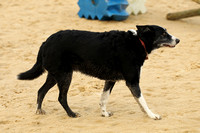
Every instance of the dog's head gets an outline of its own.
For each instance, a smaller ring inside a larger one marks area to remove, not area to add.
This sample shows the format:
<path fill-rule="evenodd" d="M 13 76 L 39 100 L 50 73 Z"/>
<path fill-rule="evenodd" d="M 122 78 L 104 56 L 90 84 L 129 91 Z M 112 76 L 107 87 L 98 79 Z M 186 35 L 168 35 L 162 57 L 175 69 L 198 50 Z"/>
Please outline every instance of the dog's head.
<path fill-rule="evenodd" d="M 143 41 L 147 43 L 148 44 L 146 45 L 151 44 L 151 46 L 148 46 L 150 51 L 157 48 L 164 47 L 175 47 L 180 41 L 179 39 L 169 34 L 166 29 L 159 26 L 153 25 L 147 25 L 141 26 L 137 25 L 136 28 L 137 26 L 137 33 L 138 37 L 142 39 Z"/>

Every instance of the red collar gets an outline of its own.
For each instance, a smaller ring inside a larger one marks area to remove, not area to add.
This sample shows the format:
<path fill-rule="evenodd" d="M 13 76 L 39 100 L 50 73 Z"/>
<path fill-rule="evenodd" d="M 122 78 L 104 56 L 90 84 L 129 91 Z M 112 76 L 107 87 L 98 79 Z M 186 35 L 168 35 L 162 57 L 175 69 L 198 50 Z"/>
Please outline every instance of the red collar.
<path fill-rule="evenodd" d="M 146 56 L 146 61 L 148 58 L 148 53 L 146 49 L 145 43 L 139 38 L 140 41 L 145 50 Z"/>

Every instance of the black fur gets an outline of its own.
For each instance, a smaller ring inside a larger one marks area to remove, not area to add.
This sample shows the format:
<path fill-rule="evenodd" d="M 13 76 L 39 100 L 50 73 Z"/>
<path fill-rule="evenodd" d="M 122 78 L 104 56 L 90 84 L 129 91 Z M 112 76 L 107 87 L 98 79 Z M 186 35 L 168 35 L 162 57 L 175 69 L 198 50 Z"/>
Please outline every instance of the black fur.
<path fill-rule="evenodd" d="M 23 80 L 26 79 L 28 80 L 36 78 L 42 74 L 44 70 L 48 71 L 47 79 L 45 83 L 38 92 L 38 109 L 41 110 L 42 101 L 48 90 L 52 87 L 57 83 L 60 91 L 59 97 L 59 101 L 70 117 L 77 117 L 76 113 L 72 112 L 67 103 L 67 94 L 70 84 L 72 76 L 73 71 L 79 71 L 85 74 L 101 79 L 106 80 L 106 82 L 104 90 L 110 90 L 111 91 L 114 85 L 116 80 L 125 80 L 127 85 L 130 89 L 132 93 L 136 98 L 140 97 L 140 89 L 139 85 L 140 71 L 141 67 L 143 64 L 147 55 L 145 50 L 140 41 L 139 38 L 145 43 L 147 52 L 149 53 L 153 50 L 160 47 L 158 43 L 154 42 L 158 42 L 159 38 L 165 31 L 162 27 L 156 26 L 137 26 L 137 30 L 138 36 L 133 35 L 129 30 L 128 32 L 122 31 L 98 32 L 81 31 L 75 30 L 70 30 L 60 31 L 52 35 L 44 42 L 40 48 L 38 55 L 37 61 L 33 68 L 26 72 L 19 75 L 18 78 Z"/>
<path fill-rule="evenodd" d="M 37 61 L 36 62 L 34 66 L 29 70 L 25 72 L 18 75 L 18 79 L 23 80 L 30 80 L 34 79 L 38 77 L 45 71 L 42 65 L 43 65 L 42 62 L 42 55 L 41 50 L 43 49 L 40 49 L 38 53 Z"/>

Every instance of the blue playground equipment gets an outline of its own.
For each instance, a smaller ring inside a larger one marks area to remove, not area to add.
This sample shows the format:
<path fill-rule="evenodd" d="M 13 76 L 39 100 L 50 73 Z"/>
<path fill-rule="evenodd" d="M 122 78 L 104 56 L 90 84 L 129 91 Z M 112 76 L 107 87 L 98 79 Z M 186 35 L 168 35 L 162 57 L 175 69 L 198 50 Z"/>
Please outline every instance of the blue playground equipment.
<path fill-rule="evenodd" d="M 127 11 L 125 10 L 128 5 L 128 4 L 127 0 L 79 0 L 78 3 L 80 9 L 78 13 L 79 17 L 85 17 L 87 19 L 91 19 L 108 20 L 115 20 L 119 21 L 127 19 L 129 15 Z"/>

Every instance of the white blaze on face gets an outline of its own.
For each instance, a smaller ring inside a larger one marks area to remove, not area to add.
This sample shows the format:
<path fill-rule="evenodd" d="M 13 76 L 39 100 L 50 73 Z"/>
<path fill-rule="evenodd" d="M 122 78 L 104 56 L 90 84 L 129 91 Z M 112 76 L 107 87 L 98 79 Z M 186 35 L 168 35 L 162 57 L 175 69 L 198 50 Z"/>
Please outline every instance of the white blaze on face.
<path fill-rule="evenodd" d="M 162 46 L 169 47 L 175 47 L 178 42 L 177 43 L 177 38 L 174 36 L 169 34 L 170 38 L 171 39 L 167 41 L 169 42 L 164 42 L 159 46 L 164 47 Z"/>
<path fill-rule="evenodd" d="M 176 37 L 171 35 L 172 40 L 171 44 L 175 46 L 177 44 L 176 41 L 177 38 Z"/>

